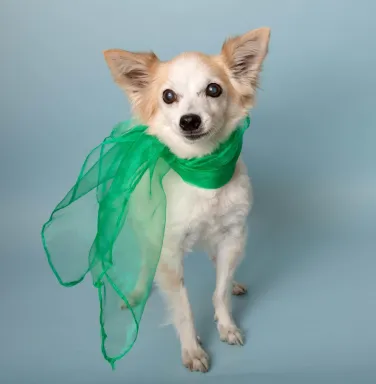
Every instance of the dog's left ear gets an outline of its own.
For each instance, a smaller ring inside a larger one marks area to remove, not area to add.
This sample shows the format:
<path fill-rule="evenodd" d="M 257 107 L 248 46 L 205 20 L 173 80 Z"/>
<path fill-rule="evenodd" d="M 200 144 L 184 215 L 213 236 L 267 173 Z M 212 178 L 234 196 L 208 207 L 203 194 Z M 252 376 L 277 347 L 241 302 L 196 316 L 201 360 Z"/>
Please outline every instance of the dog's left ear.
<path fill-rule="evenodd" d="M 270 28 L 264 27 L 247 32 L 243 35 L 231 38 L 225 41 L 222 48 L 221 56 L 223 61 L 229 72 L 231 78 L 233 82 L 238 85 L 238 89 L 245 97 L 247 93 L 252 93 L 257 86 L 258 78 L 262 63 L 268 51 L 268 47 L 270 36 Z"/>
<path fill-rule="evenodd" d="M 143 91 L 147 89 L 152 81 L 152 72 L 159 61 L 156 55 L 152 52 L 143 52 L 135 53 L 118 49 L 111 49 L 104 51 L 104 56 L 115 82 L 127 93 L 132 103 L 137 104 L 141 97 Z"/>

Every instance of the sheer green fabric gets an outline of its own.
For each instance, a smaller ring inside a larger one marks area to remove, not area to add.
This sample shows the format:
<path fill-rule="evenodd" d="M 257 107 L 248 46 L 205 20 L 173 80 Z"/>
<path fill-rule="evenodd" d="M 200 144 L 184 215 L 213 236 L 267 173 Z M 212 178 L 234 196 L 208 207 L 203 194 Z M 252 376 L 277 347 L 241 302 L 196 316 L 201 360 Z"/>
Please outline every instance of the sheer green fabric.
<path fill-rule="evenodd" d="M 136 340 L 143 311 L 151 290 L 163 243 L 166 220 L 166 198 L 162 183 L 165 175 L 172 169 L 188 183 L 207 189 L 220 188 L 231 179 L 242 147 L 243 132 L 248 128 L 250 121 L 247 116 L 230 137 L 211 154 L 200 158 L 184 159 L 177 158 L 169 149 L 156 138 L 146 133 L 147 127 L 139 125 L 134 126 L 130 121 L 118 124 L 107 138 L 87 156 L 77 180 L 73 187 L 56 207 L 42 229 L 42 241 L 50 265 L 60 284 L 69 288 L 83 281 L 87 273 L 91 273 L 93 284 L 97 289 L 99 298 L 102 352 L 105 358 L 112 366 L 131 349 Z"/>

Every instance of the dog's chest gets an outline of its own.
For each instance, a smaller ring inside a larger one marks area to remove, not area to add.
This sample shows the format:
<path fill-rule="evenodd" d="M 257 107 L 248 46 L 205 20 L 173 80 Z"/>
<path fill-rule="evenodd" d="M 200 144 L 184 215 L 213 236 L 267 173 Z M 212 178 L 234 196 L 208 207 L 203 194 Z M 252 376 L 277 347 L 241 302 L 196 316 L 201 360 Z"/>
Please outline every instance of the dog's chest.
<path fill-rule="evenodd" d="M 195 243 L 208 237 L 218 236 L 222 233 L 227 232 L 231 227 L 243 222 L 249 211 L 251 203 L 251 192 L 249 179 L 244 166 L 240 163 L 237 168 L 233 178 L 228 184 L 221 188 L 216 190 L 209 190 L 201 189 L 191 185 L 186 184 L 177 174 L 173 173 L 169 174 L 164 183 L 167 199 L 167 224 L 166 228 L 169 233 L 175 237 L 180 237 L 184 242 L 184 248 L 190 248 Z"/>

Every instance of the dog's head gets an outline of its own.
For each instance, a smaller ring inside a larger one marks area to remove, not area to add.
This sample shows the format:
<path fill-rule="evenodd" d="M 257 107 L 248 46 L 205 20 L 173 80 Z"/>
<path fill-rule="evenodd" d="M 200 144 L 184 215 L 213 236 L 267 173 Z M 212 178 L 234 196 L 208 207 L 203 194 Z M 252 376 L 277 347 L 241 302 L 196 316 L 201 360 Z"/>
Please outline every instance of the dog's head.
<path fill-rule="evenodd" d="M 105 57 L 115 81 L 127 94 L 137 117 L 145 124 L 149 126 L 149 133 L 156 136 L 170 148 L 172 152 L 181 157 L 201 156 L 213 151 L 218 144 L 228 136 L 253 105 L 261 66 L 267 53 L 270 34 L 270 28 L 260 28 L 230 39 L 224 42 L 220 55 L 210 56 L 199 53 L 184 53 L 169 61 L 161 62 L 154 53 L 134 53 L 117 49 L 111 49 L 104 52 Z"/>

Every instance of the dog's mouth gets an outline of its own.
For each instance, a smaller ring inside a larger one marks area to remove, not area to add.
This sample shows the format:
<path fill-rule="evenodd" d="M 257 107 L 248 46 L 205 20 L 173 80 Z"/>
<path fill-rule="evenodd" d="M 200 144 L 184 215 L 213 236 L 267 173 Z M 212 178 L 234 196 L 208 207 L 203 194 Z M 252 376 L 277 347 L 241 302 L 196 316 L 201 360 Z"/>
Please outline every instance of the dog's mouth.
<path fill-rule="evenodd" d="M 195 132 L 185 133 L 184 136 L 188 141 L 193 142 L 203 138 L 209 135 L 210 133 L 210 131 L 205 131 L 207 132 Z"/>

